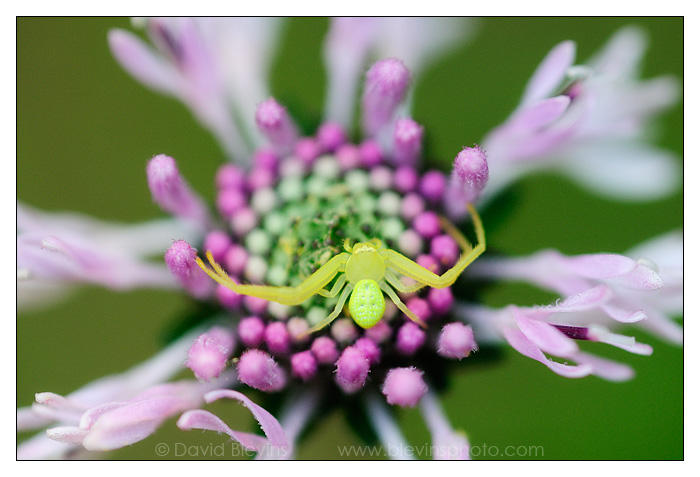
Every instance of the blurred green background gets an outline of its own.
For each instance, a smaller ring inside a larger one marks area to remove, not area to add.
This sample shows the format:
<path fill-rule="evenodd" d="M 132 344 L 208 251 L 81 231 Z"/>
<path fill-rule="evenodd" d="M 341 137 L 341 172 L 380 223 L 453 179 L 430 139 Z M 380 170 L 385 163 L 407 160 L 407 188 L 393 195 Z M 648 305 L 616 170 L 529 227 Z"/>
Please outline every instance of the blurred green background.
<path fill-rule="evenodd" d="M 145 175 L 146 161 L 155 154 L 166 153 L 176 158 L 183 174 L 206 199 L 214 198 L 213 176 L 223 157 L 215 142 L 180 103 L 147 90 L 121 70 L 109 53 L 105 36 L 111 27 L 130 28 L 128 19 L 54 18 L 18 18 L 17 28 L 17 199 L 45 210 L 76 210 L 108 220 L 138 222 L 163 215 L 149 197 Z M 592 376 L 577 381 L 559 377 L 541 365 L 507 348 L 500 361 L 460 367 L 442 401 L 453 425 L 466 431 L 473 446 L 543 446 L 545 459 L 683 459 L 683 350 L 629 327 L 624 331 L 655 347 L 652 357 L 635 356 L 600 344 L 583 348 L 632 365 L 638 377 L 627 383 L 610 383 Z M 426 127 L 429 164 L 446 170 L 460 147 L 477 142 L 512 111 L 530 74 L 553 45 L 568 38 L 577 41 L 579 63 L 597 51 L 617 28 L 631 23 L 645 27 L 651 40 L 643 71 L 644 78 L 669 73 L 683 77 L 683 20 L 679 18 L 483 18 L 472 41 L 435 63 L 416 84 L 414 117 Z M 188 299 L 176 293 L 144 290 L 122 294 L 86 286 L 66 302 L 42 312 L 17 314 L 17 405 L 30 405 L 35 392 L 50 391 L 65 394 L 100 376 L 125 370 L 157 352 L 170 323 L 189 308 Z M 654 203 L 631 204 L 610 202 L 581 190 L 559 176 L 542 175 L 520 182 L 514 190 L 515 205 L 503 223 L 488 230 L 489 246 L 504 253 L 523 254 L 551 246 L 567 253 L 622 252 L 645 239 L 683 225 L 682 193 Z M 286 26 L 273 68 L 272 91 L 297 117 L 315 119 L 321 115 L 325 82 L 320 47 L 327 19 L 295 19 Z M 339 458 L 337 446 L 361 443 L 337 412 L 315 425 L 299 448 L 299 459 Z M 157 459 L 153 448 L 158 442 L 225 443 L 224 436 L 179 431 L 171 419 L 150 439 L 108 455 L 118 459 Z M 552 296 L 515 284 L 490 289 L 485 300 L 491 305 L 548 303 Z M 682 156 L 683 117 L 680 103 L 660 119 L 658 144 Z M 402 427 L 412 445 L 421 446 L 430 440 L 417 409 L 397 412 Z M 253 421 L 237 406 L 226 406 L 220 415 L 235 428 L 254 429 Z"/>

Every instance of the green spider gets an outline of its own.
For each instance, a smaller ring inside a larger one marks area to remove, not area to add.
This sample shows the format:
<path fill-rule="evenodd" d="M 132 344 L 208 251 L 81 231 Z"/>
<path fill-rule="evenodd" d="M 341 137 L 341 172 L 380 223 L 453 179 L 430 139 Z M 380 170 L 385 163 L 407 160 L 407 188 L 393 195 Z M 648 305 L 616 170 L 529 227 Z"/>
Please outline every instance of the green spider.
<path fill-rule="evenodd" d="M 211 278 L 239 294 L 256 297 L 290 306 L 298 305 L 316 294 L 326 297 L 341 295 L 329 316 L 308 330 L 305 334 L 311 334 L 330 324 L 340 314 L 349 296 L 348 308 L 352 318 L 361 328 L 372 328 L 384 316 L 385 302 L 382 291 L 387 294 L 397 307 L 413 321 L 425 329 L 426 324 L 402 302 L 392 287 L 402 293 L 412 293 L 426 286 L 434 288 L 444 288 L 452 285 L 466 267 L 485 251 L 485 236 L 481 219 L 473 206 L 469 204 L 468 209 L 474 223 L 478 243 L 474 248 L 457 229 L 444 218 L 440 219 L 441 226 L 455 239 L 462 249 L 462 255 L 456 264 L 440 277 L 394 250 L 383 248 L 380 240 L 375 239 L 350 246 L 349 239 L 345 240 L 344 246 L 345 250 L 332 258 L 296 287 L 282 287 L 235 283 L 214 259 L 210 251 L 205 252 L 211 269 L 198 256 L 196 262 Z M 418 283 L 408 286 L 403 284 L 395 273 L 409 277 Z M 329 291 L 324 288 L 339 273 L 343 273 Z"/>

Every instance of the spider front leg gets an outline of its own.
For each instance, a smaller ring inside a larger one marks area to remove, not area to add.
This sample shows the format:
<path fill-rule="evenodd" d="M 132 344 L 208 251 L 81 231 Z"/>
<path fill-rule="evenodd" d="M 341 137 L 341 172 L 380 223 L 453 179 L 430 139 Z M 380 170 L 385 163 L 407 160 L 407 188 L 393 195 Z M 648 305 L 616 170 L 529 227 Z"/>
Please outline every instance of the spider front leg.
<path fill-rule="evenodd" d="M 353 284 L 348 283 L 345 287 L 337 302 L 333 312 L 326 318 L 312 327 L 302 334 L 302 336 L 306 336 L 311 334 L 322 329 L 336 319 L 341 312 L 345 303 L 353 290 Z M 341 278 L 345 277 L 343 275 Z"/>
<path fill-rule="evenodd" d="M 400 293 L 407 294 L 413 293 L 427 286 L 426 284 L 418 282 L 414 284 L 410 285 L 406 285 L 400 281 L 400 280 L 394 273 L 389 270 L 385 270 L 385 280 L 392 286 Z"/>
<path fill-rule="evenodd" d="M 338 294 L 345 284 L 347 279 L 345 275 L 341 275 L 333 286 L 330 291 L 324 289 L 318 290 L 317 294 L 327 298 L 332 298 L 338 295 Z"/>
<path fill-rule="evenodd" d="M 485 235 L 482 222 L 476 210 L 472 205 L 468 203 L 467 207 L 473 220 L 478 241 L 477 245 L 473 248 L 466 239 L 451 223 L 443 219 L 441 225 L 457 242 L 462 248 L 462 255 L 458 262 L 441 276 L 437 275 L 397 252 L 389 249 L 379 251 L 389 267 L 396 271 L 432 288 L 444 288 L 452 285 L 468 265 L 485 251 Z"/>
<path fill-rule="evenodd" d="M 198 256 L 196 260 L 201 269 L 214 280 L 235 292 L 242 295 L 252 296 L 291 306 L 300 304 L 321 290 L 340 272 L 344 270 L 345 263 L 350 255 L 346 253 L 342 253 L 333 257 L 300 284 L 295 287 L 277 287 L 261 285 L 238 284 L 232 280 L 214 259 L 210 251 L 207 251 L 206 256 L 212 268 L 208 267 Z"/>

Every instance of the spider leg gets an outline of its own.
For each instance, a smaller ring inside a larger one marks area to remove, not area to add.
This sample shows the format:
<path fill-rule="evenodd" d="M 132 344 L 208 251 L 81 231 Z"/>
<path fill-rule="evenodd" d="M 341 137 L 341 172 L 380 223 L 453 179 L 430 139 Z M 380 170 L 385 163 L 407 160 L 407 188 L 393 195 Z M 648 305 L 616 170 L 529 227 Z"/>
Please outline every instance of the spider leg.
<path fill-rule="evenodd" d="M 241 295 L 253 296 L 291 306 L 300 304 L 326 286 L 338 273 L 343 271 L 349 254 L 343 253 L 335 256 L 296 287 L 279 287 L 260 285 L 238 284 L 232 280 L 213 258 L 211 252 L 207 251 L 206 256 L 212 268 L 208 267 L 198 256 L 196 260 L 201 269 L 214 280 Z"/>
<path fill-rule="evenodd" d="M 336 319 L 341 312 L 345 303 L 347 300 L 353 289 L 353 284 L 348 283 L 343 290 L 338 300 L 334 309 L 329 316 L 324 319 L 320 322 L 306 331 L 300 336 L 306 336 L 322 329 L 328 325 L 334 320 Z"/>
<path fill-rule="evenodd" d="M 381 281 L 379 284 L 380 288 L 385 292 L 399 309 L 405 314 L 414 322 L 423 328 L 427 328 L 426 323 L 422 320 L 405 305 L 391 287 L 385 282 Z"/>
<path fill-rule="evenodd" d="M 381 255 L 392 269 L 415 280 L 433 288 L 444 288 L 453 284 L 466 267 L 485 251 L 485 236 L 481 219 L 473 206 L 469 203 L 467 206 L 473 221 L 478 241 L 477 245 L 473 248 L 462 234 L 451 224 L 445 219 L 441 220 L 442 227 L 459 243 L 463 250 L 462 255 L 458 262 L 441 276 L 437 275 L 397 252 L 389 249 L 380 251 Z"/>
<path fill-rule="evenodd" d="M 421 289 L 426 286 L 426 284 L 418 282 L 412 285 L 404 285 L 396 275 L 391 271 L 387 269 L 385 272 L 385 278 L 388 283 L 395 288 L 398 292 L 406 294 L 415 292 Z"/>
<path fill-rule="evenodd" d="M 338 279 L 331 289 L 330 291 L 323 289 L 319 290 L 317 293 L 322 296 L 328 298 L 332 298 L 338 295 L 338 294 L 347 280 L 346 275 L 342 274 Z"/>

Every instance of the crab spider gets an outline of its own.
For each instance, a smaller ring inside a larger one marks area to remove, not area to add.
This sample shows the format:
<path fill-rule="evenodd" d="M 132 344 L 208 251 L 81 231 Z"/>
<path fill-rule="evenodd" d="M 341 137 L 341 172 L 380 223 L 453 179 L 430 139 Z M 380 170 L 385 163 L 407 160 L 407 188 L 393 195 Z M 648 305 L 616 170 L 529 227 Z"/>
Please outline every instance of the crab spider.
<path fill-rule="evenodd" d="M 410 293 L 427 286 L 434 288 L 444 288 L 452 285 L 466 267 L 485 251 L 485 236 L 481 219 L 473 206 L 469 204 L 468 209 L 474 223 L 478 243 L 474 248 L 461 233 L 447 220 L 441 218 L 441 227 L 455 239 L 462 249 L 462 255 L 456 264 L 440 276 L 435 274 L 394 250 L 384 248 L 378 239 L 355 244 L 352 248 L 347 238 L 344 244 L 345 250 L 332 258 L 296 287 L 278 287 L 261 285 L 241 284 L 234 282 L 214 259 L 210 251 L 205 252 L 211 269 L 197 256 L 197 264 L 214 280 L 239 294 L 256 297 L 290 306 L 298 305 L 316 294 L 326 297 L 340 296 L 333 310 L 329 316 L 308 330 L 305 334 L 311 334 L 330 324 L 341 312 L 349 297 L 348 309 L 353 320 L 362 328 L 371 328 L 381 319 L 385 310 L 384 291 L 397 307 L 413 321 L 425 328 L 426 324 L 401 301 L 394 289 L 402 293 Z M 401 282 L 397 274 L 403 275 L 415 280 L 416 284 L 408 286 Z M 338 273 L 342 273 L 330 290 L 324 289 Z"/>

